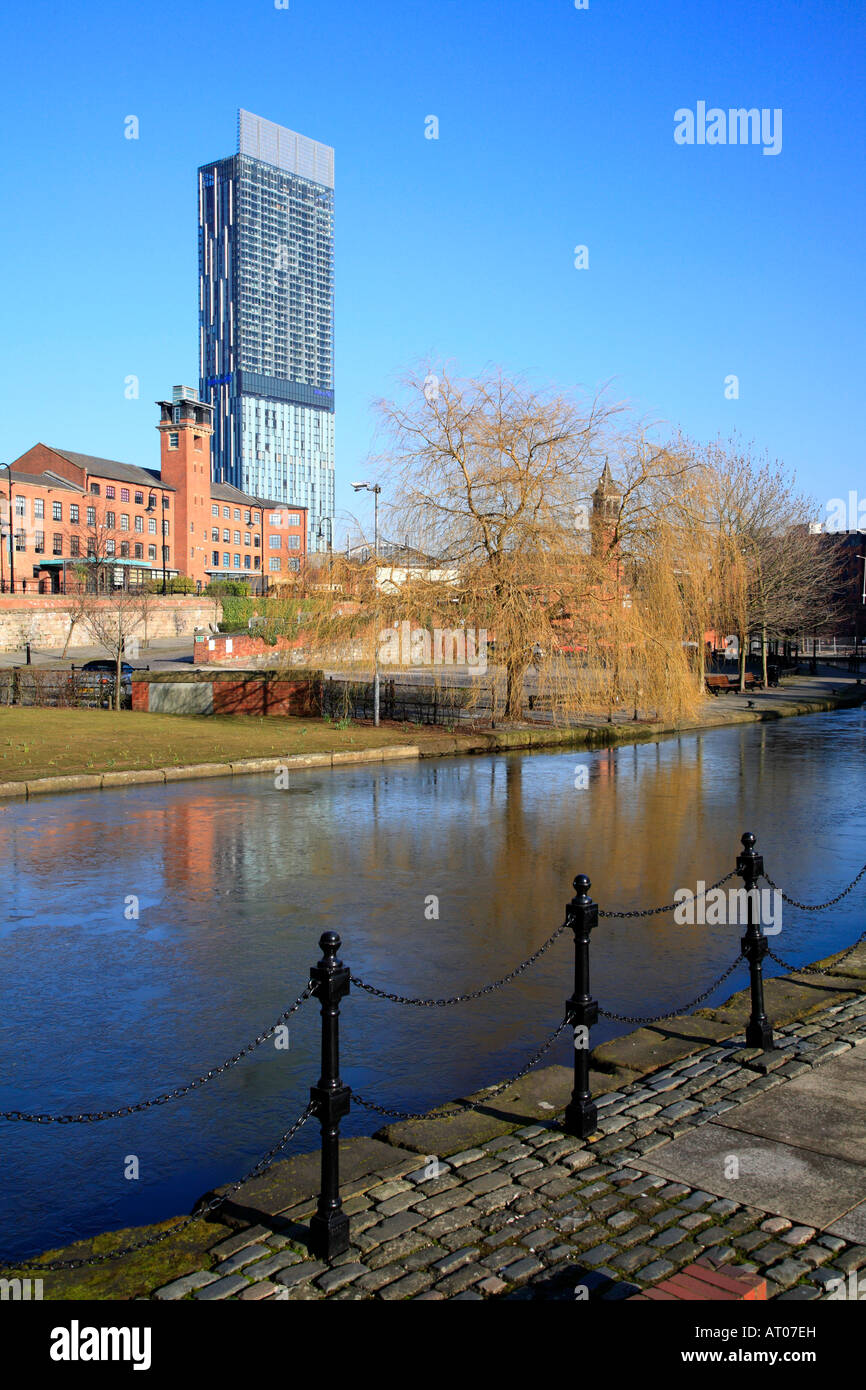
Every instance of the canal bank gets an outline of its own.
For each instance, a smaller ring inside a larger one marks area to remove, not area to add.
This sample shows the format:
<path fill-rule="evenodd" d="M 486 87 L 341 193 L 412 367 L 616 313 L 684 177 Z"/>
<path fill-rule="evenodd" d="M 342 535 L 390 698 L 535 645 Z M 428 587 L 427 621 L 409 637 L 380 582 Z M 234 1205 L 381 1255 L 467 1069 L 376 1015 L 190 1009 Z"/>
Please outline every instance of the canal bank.
<path fill-rule="evenodd" d="M 766 1053 L 742 1047 L 749 993 L 742 989 L 718 1007 L 660 1021 L 595 1049 L 592 1085 L 599 1111 L 598 1130 L 585 1141 L 566 1136 L 557 1118 L 569 1099 L 573 1073 L 567 1067 L 546 1067 L 491 1098 L 489 1087 L 469 1098 L 465 1115 L 398 1123 L 342 1145 L 342 1198 L 351 1222 L 351 1248 L 329 1264 L 309 1256 L 306 1237 L 318 1187 L 318 1153 L 276 1162 L 255 1180 L 227 1193 L 217 1222 L 197 1221 L 151 1248 L 112 1261 L 111 1250 L 152 1239 L 174 1223 L 113 1233 L 50 1252 L 27 1267 L 38 1278 L 41 1263 L 97 1259 L 89 1268 L 42 1274 L 48 1299 L 318 1300 L 323 1299 L 621 1299 L 645 1293 L 694 1263 L 730 1276 L 755 1275 L 772 1299 L 848 1298 L 851 1280 L 866 1266 L 866 1150 L 862 1120 L 866 1105 L 866 946 L 860 946 L 766 983 L 767 1011 L 776 1027 L 776 1050 Z"/>
<path fill-rule="evenodd" d="M 116 769 L 114 757 L 110 769 L 74 774 L 0 781 L 0 799 L 26 799 L 55 793 L 110 790 L 125 786 L 169 783 L 219 777 L 267 774 L 391 761 L 563 748 L 590 749 L 622 746 L 711 729 L 771 721 L 858 706 L 866 701 L 866 689 L 857 678 L 832 675 L 790 678 L 778 689 L 750 692 L 746 698 L 733 693 L 706 699 L 698 718 L 671 724 L 630 720 L 609 723 L 600 717 L 575 727 L 560 728 L 531 725 L 505 729 L 487 729 L 470 733 L 434 733 L 425 729 L 423 742 L 400 743 L 396 729 L 384 731 L 395 740 L 378 747 L 284 754 L 257 758 L 229 757 L 224 760 L 159 767 Z"/>

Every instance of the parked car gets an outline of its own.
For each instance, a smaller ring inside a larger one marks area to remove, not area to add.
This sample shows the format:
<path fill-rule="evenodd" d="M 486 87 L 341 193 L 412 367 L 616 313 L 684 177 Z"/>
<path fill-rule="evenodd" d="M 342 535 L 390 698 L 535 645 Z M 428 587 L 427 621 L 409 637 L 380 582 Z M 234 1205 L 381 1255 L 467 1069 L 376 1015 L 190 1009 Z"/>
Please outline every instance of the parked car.
<path fill-rule="evenodd" d="M 101 703 L 108 703 L 113 695 L 116 672 L 116 662 L 110 659 L 96 659 L 83 663 L 77 683 L 77 695 L 97 699 Z M 125 700 L 131 699 L 132 677 L 133 667 L 125 660 L 121 665 L 121 697 Z"/>

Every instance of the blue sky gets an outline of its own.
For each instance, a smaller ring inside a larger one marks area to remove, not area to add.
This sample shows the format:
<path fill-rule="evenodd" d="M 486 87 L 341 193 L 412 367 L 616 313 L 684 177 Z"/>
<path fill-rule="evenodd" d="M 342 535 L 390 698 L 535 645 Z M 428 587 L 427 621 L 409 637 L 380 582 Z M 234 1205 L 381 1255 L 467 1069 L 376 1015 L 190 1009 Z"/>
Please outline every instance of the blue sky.
<path fill-rule="evenodd" d="M 469 372 L 495 363 L 545 382 L 594 388 L 607 380 L 640 411 L 704 439 L 735 430 L 786 461 L 820 501 L 866 487 L 864 475 L 864 117 L 862 97 L 866 12 L 858 0 L 591 0 L 583 11 L 570 0 L 295 0 L 281 10 L 270 0 L 129 6 L 21 4 L 6 7 L 2 221 L 4 433 L 0 461 L 11 460 L 37 440 L 153 467 L 159 462 L 153 402 L 178 382 L 198 382 L 195 168 L 234 151 L 239 105 L 336 148 L 336 364 L 338 509 L 358 506 L 348 482 L 364 474 L 375 422 L 370 402 L 393 390 L 399 370 L 432 353 Z M 776 157 L 755 146 L 679 146 L 674 141 L 674 112 L 703 100 L 708 106 L 783 109 L 783 145 Z M 125 400 L 124 379 L 139 376 L 140 399 Z M 725 377 L 739 376 L 739 400 L 725 400 Z M 589 270 L 573 266 L 578 243 L 589 247 Z M 140 121 L 139 140 L 124 139 L 124 117 Z M 439 117 L 439 140 L 424 139 L 428 115 Z"/>

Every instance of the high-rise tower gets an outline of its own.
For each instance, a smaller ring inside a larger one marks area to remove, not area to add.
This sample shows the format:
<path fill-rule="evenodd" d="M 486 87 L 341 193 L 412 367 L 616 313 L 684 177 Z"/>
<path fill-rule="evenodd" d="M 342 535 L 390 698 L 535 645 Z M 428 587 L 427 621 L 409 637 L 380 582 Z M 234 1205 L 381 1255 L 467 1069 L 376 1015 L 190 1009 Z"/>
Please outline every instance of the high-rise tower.
<path fill-rule="evenodd" d="M 214 407 L 213 478 L 252 494 L 308 508 L 308 549 L 325 549 L 332 540 L 335 462 L 333 356 L 334 288 L 334 153 L 332 148 L 241 110 L 237 154 L 199 167 L 199 246 L 200 396 Z"/>

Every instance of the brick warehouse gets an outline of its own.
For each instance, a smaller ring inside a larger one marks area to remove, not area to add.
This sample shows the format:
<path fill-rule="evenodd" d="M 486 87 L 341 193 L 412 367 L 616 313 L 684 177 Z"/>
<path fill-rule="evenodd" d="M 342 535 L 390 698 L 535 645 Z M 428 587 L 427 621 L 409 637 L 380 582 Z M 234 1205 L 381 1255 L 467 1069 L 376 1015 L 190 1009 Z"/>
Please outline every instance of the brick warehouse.
<path fill-rule="evenodd" d="M 247 495 L 230 485 L 211 481 L 212 407 L 200 401 L 194 388 L 176 386 L 169 401 L 159 401 L 160 471 L 152 470 L 37 443 L 11 464 L 7 478 L 0 477 L 0 519 L 4 541 L 0 547 L 0 590 L 9 592 L 14 572 L 14 592 L 60 593 L 77 586 L 88 562 L 109 572 L 115 589 L 184 576 L 201 588 L 218 579 L 246 580 L 254 592 L 291 580 L 306 561 L 307 509 Z"/>

